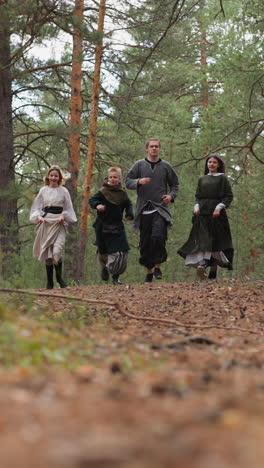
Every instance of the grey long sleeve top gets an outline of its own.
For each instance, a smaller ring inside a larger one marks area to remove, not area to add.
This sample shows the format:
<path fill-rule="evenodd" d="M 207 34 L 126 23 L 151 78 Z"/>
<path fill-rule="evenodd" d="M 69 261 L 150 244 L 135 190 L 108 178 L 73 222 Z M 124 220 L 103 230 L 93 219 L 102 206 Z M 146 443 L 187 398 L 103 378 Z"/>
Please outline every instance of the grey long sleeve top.
<path fill-rule="evenodd" d="M 140 220 L 140 215 L 145 208 L 150 203 L 169 224 L 173 224 L 172 223 L 169 205 L 165 204 L 162 199 L 162 196 L 171 194 L 173 202 L 176 197 L 178 192 L 179 184 L 177 175 L 171 165 L 167 162 L 161 159 L 153 165 L 147 159 L 143 159 L 137 161 L 131 168 L 128 173 L 125 182 L 127 188 L 137 190 L 137 199 L 134 223 L 134 227 L 139 228 Z M 143 185 L 138 184 L 139 179 L 146 177 L 152 178 L 151 179 L 150 183 Z"/>

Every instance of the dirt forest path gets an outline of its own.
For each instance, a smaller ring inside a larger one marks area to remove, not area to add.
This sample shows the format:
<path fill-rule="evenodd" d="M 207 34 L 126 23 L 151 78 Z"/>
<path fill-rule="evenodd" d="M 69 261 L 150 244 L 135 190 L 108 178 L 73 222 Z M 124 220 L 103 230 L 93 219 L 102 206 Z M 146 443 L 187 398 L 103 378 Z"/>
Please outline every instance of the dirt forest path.
<path fill-rule="evenodd" d="M 32 318 L 25 315 L 25 296 L 16 299 L 16 308 L 22 311 L 17 317 L 17 328 L 25 341 L 40 327 L 43 333 L 50 332 L 49 338 L 63 336 L 63 347 L 59 340 L 61 365 L 50 363 L 46 365 L 0 367 L 0 468 L 249 468 L 264 468 L 264 372 L 264 281 L 246 282 L 223 280 L 185 283 L 156 282 L 150 285 L 94 286 L 77 287 L 51 291 L 56 294 L 92 299 L 92 303 L 83 302 L 81 306 L 62 298 L 55 299 L 35 295 L 31 302 Z M 114 304 L 120 304 L 121 310 L 137 316 L 139 320 L 131 319 L 120 313 Z M 1 292 L 1 300 L 12 303 L 14 295 Z M 79 361 L 73 362 L 73 357 L 63 358 L 71 346 L 71 356 L 78 352 Z M 50 311 L 48 321 L 41 316 L 43 309 Z M 172 323 L 145 320 L 150 318 L 165 319 Z M 70 322 L 75 324 L 74 330 L 69 331 Z M 55 320 L 58 328 L 52 329 Z M 54 345 L 53 353 L 59 352 Z"/>

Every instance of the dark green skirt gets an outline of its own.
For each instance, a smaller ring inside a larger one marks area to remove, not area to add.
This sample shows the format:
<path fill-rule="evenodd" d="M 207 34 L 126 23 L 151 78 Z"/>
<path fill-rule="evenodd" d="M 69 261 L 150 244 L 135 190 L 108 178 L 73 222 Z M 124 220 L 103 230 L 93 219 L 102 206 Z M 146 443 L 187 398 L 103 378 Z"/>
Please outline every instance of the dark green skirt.
<path fill-rule="evenodd" d="M 213 218 L 212 214 L 206 215 L 193 215 L 192 222 L 192 228 L 188 239 L 180 249 L 176 252 L 184 258 L 188 255 L 197 253 L 201 251 L 204 252 L 218 252 L 222 251 L 230 263 L 226 265 L 220 265 L 232 270 L 233 255 L 234 253 L 230 228 L 227 216 L 225 210 L 222 210 L 218 218 Z"/>

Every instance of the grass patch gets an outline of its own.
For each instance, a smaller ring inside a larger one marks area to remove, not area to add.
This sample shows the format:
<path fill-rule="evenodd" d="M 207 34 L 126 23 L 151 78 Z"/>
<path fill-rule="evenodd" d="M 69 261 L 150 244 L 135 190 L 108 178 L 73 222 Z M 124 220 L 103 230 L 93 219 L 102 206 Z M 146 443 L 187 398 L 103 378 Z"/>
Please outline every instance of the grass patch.
<path fill-rule="evenodd" d="M 159 368 L 166 358 L 162 353 L 155 354 L 151 348 L 146 343 L 140 351 L 132 336 L 124 340 L 124 335 L 112 327 L 108 314 L 108 309 L 104 306 L 95 306 L 62 299 L 45 299 L 35 296 L 11 296 L 7 296 L 0 304 L 0 366 L 7 368 L 18 367 L 43 370 L 53 368 L 62 368 L 73 370 L 83 364 L 89 364 L 95 367 L 107 367 L 111 369 L 112 362 L 119 362 L 123 374 L 130 375 L 140 370 Z"/>
<path fill-rule="evenodd" d="M 38 300 L 23 298 L 23 301 L 19 299 L 0 303 L 0 365 L 7 367 L 16 366 L 48 366 L 53 365 L 67 367 L 72 367 L 80 365 L 93 355 L 94 345 L 92 338 L 87 339 L 88 330 L 93 324 L 96 319 L 94 311 L 90 311 L 77 304 L 67 304 L 58 311 L 51 306 Z"/>

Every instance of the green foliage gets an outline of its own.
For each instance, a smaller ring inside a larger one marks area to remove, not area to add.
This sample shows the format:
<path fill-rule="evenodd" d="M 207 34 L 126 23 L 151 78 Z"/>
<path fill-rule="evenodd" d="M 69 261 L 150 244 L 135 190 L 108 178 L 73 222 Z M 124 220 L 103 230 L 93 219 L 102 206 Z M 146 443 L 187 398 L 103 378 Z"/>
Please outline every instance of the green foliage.
<path fill-rule="evenodd" d="M 86 306 L 75 304 L 67 303 L 63 310 L 55 310 L 50 306 L 43 304 L 39 301 L 31 298 L 23 297 L 23 301 L 19 299 L 12 299 L 7 302 L 0 302 L 0 365 L 8 367 L 15 366 L 30 367 L 59 366 L 72 368 L 85 362 L 88 356 L 92 359 L 95 343 L 87 338 L 87 332 L 90 326 L 96 323 L 100 326 L 105 326 L 105 317 L 104 310 L 98 313 Z"/>
<path fill-rule="evenodd" d="M 165 278 L 169 280 L 193 279 L 193 272 L 185 268 L 182 259 L 175 253 L 189 233 L 194 194 L 198 176 L 203 172 L 203 157 L 211 151 L 219 151 L 225 159 L 235 198 L 229 213 L 236 252 L 234 276 L 263 278 L 263 226 L 258 216 L 263 210 L 262 181 L 261 174 L 263 166 L 263 139 L 260 130 L 263 123 L 263 3 L 258 0 L 223 2 L 224 16 L 221 12 L 218 0 L 151 2 L 118 2 L 118 10 L 113 2 L 107 10 L 113 29 L 123 27 L 129 34 L 118 36 L 118 41 L 124 41 L 124 47 L 115 47 L 116 35 L 108 30 L 104 38 L 105 46 L 102 67 L 102 90 L 100 98 L 97 145 L 93 184 L 93 191 L 99 187 L 110 165 L 119 165 L 125 174 L 134 161 L 145 156 L 144 142 L 149 136 L 159 136 L 162 142 L 162 157 L 170 162 L 177 171 L 180 181 L 180 194 L 173 207 L 174 224 L 169 234 L 168 246 L 169 258 L 164 266 Z M 16 181 L 12 195 L 18 196 L 19 233 L 20 253 L 10 258 L 10 273 L 3 284 L 18 287 L 44 287 L 46 282 L 44 265 L 31 257 L 34 238 L 34 226 L 29 225 L 28 214 L 33 198 L 42 185 L 42 178 L 49 164 L 58 163 L 66 171 L 68 162 L 69 114 L 71 61 L 72 49 L 70 36 L 58 60 L 54 55 L 45 60 L 29 52 L 28 45 L 50 44 L 50 41 L 59 40 L 59 31 L 72 32 L 76 20 L 72 13 L 72 4 L 65 2 L 54 2 L 53 9 L 48 10 L 43 3 L 27 0 L 18 10 L 12 2 L 4 8 L 12 26 L 11 47 L 14 58 L 12 64 L 13 116 L 15 151 L 14 162 Z M 78 191 L 81 195 L 87 153 L 87 132 L 89 120 L 94 50 L 94 45 L 98 38 L 96 33 L 97 11 L 89 8 L 85 12 L 84 24 L 80 26 L 84 35 L 83 76 L 83 109 L 80 133 L 81 145 L 79 185 Z M 142 281 L 144 273 L 138 263 L 138 236 L 128 223 L 126 227 L 131 247 L 128 270 L 123 276 L 125 282 Z M 86 258 L 86 282 L 94 284 L 101 281 L 96 260 L 91 214 L 89 225 Z M 208 105 L 204 104 L 202 98 L 204 90 L 208 92 Z M 72 272 L 66 271 L 67 280 L 72 284 Z M 202 51 L 206 53 L 206 64 L 201 62 Z M 131 190 L 130 195 L 134 203 L 137 197 Z M 81 196 L 76 206 L 79 212 Z"/>

